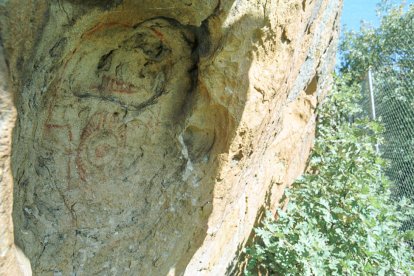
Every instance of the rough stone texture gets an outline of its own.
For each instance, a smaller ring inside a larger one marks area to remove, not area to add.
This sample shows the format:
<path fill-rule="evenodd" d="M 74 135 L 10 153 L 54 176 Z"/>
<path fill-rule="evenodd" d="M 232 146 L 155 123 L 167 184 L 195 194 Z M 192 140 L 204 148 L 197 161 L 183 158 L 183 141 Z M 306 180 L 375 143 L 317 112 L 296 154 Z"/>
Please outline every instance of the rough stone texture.
<path fill-rule="evenodd" d="M 2 81 L 0 160 L 1 185 L 0 222 L 8 227 L 1 228 L 0 268 L 16 275 L 21 270 L 14 245 L 11 216 L 12 190 L 14 185 L 13 214 L 15 242 L 29 258 L 35 275 L 223 275 L 231 270 L 264 205 L 275 210 L 285 187 L 303 171 L 314 136 L 315 110 L 319 97 L 328 90 L 335 55 L 341 0 L 275 1 L 142 0 L 90 1 L 70 0 L 28 1 L 0 1 L 0 26 L 6 64 L 2 71 L 9 83 Z M 18 115 L 15 124 L 11 93 Z"/>

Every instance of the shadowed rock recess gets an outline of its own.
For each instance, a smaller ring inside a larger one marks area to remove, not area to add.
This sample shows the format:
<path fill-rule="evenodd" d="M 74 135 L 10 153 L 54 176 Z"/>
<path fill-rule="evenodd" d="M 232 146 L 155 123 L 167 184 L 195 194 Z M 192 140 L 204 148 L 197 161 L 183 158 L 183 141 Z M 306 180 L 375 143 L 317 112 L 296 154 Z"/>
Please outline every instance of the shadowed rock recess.
<path fill-rule="evenodd" d="M 316 106 L 330 86 L 330 74 L 334 64 L 341 0 L 259 0 L 255 1 L 233 0 L 141 0 L 91 1 L 69 0 L 2 0 L 0 6 L 1 53 L 0 57 L 0 181 L 0 275 L 28 275 L 31 266 L 34 275 L 221 275 L 230 274 L 264 206 L 275 210 L 285 188 L 303 171 L 314 136 Z"/>

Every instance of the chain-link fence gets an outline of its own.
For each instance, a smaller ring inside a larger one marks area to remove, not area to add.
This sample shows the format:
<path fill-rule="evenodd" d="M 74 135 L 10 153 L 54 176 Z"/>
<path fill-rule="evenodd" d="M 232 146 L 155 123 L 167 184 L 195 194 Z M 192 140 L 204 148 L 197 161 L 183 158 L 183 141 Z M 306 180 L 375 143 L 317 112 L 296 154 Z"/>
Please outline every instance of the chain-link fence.
<path fill-rule="evenodd" d="M 389 160 L 389 165 L 383 169 L 392 182 L 392 197 L 397 200 L 403 197 L 406 197 L 414 202 L 414 84 L 414 59 L 409 57 L 414 57 L 414 50 L 410 53 L 403 53 L 395 56 L 392 63 L 385 64 L 381 64 L 373 68 L 368 72 L 366 80 L 363 85 L 363 100 L 362 105 L 366 113 L 374 120 L 378 120 L 385 126 L 384 141 L 377 149 L 384 159 Z M 403 225 L 403 230 L 414 230 L 414 217 Z M 412 42 L 407 39 L 407 43 Z"/>

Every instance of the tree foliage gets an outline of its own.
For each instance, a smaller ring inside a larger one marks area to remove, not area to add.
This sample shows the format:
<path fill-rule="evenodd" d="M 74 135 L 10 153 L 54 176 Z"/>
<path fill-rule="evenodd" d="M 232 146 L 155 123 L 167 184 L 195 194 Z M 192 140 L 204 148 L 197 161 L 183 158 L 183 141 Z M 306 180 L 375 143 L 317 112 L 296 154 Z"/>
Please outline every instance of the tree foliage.
<path fill-rule="evenodd" d="M 386 13 L 381 19 L 381 25 L 377 28 L 373 28 L 367 25 L 362 25 L 361 29 L 357 32 L 353 31 L 345 31 L 340 45 L 341 59 L 340 73 L 347 73 L 352 75 L 352 81 L 359 81 L 364 77 L 370 66 L 374 68 L 383 67 L 388 67 L 404 75 L 409 74 L 412 78 L 414 59 L 413 52 L 414 36 L 413 38 L 414 28 L 414 5 L 407 7 L 401 6 L 394 8 L 385 5 L 385 0 L 381 12 Z"/>
<path fill-rule="evenodd" d="M 246 251 L 250 258 L 245 275 L 253 275 L 259 273 L 273 275 L 408 275 L 414 268 L 411 248 L 405 242 L 411 233 L 400 233 L 398 229 L 407 216 L 400 210 L 413 207 L 405 200 L 395 204 L 389 201 L 390 192 L 388 179 L 380 173 L 384 162 L 375 152 L 373 147 L 380 135 L 371 135 L 382 130 L 379 124 L 364 119 L 358 120 L 351 124 L 348 120 L 350 114 L 356 114 L 360 112 L 358 101 L 360 87 L 356 85 L 349 86 L 350 78 L 344 76 L 336 81 L 335 87 L 319 112 L 318 135 L 309 166 L 308 172 L 289 189 L 286 194 L 290 200 L 285 211 L 279 210 L 277 222 L 269 213 L 263 223 L 262 227 L 256 229 L 258 241 Z"/>
<path fill-rule="evenodd" d="M 405 193 L 397 194 L 389 187 L 399 185 L 413 185 L 412 178 L 401 178 L 401 174 L 408 175 L 414 167 L 414 130 L 414 105 L 413 97 L 414 65 L 413 44 L 414 24 L 414 6 L 393 8 L 389 1 L 383 0 L 380 9 L 384 14 L 380 28 L 375 29 L 365 26 L 358 32 L 346 32 L 341 43 L 341 65 L 332 91 L 318 111 L 319 115 L 317 137 L 307 173 L 303 176 L 286 192 L 289 202 L 285 210 L 278 210 L 276 221 L 269 212 L 256 233 L 256 239 L 253 245 L 246 249 L 248 264 L 245 271 L 246 275 L 410 275 L 414 269 L 413 249 L 408 243 L 414 239 L 414 231 L 401 231 L 401 226 L 413 219 L 413 198 Z M 361 85 L 370 66 L 376 74 L 376 93 L 377 107 L 388 111 L 381 114 L 382 124 L 363 118 L 361 107 Z M 386 162 L 374 150 L 375 144 L 382 144 L 380 152 L 391 161 L 385 175 Z M 396 160 L 403 153 L 404 159 L 397 164 Z M 389 177 L 395 182 L 390 182 Z"/>
<path fill-rule="evenodd" d="M 395 185 L 393 195 L 396 199 L 406 196 L 414 202 L 414 35 L 414 4 L 408 7 L 400 6 L 396 8 L 386 5 L 388 1 L 384 1 L 382 11 L 387 13 L 382 18 L 380 27 L 376 29 L 367 27 L 363 27 L 358 33 L 352 32 L 346 32 L 341 45 L 342 59 L 341 72 L 352 74 L 352 81 L 357 82 L 362 79 L 370 66 L 373 68 L 374 76 L 376 109 L 380 119 L 384 125 L 386 130 L 384 134 L 385 140 L 381 148 L 382 155 L 391 162 L 386 172 Z M 414 218 L 412 223 L 414 227 Z"/>

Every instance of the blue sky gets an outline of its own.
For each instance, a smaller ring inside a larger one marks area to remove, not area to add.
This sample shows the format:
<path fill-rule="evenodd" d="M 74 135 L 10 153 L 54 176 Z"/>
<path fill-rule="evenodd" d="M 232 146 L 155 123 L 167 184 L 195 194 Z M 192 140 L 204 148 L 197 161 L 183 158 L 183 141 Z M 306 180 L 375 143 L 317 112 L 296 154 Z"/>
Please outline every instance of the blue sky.
<path fill-rule="evenodd" d="M 379 26 L 379 20 L 376 16 L 376 4 L 382 1 L 378 0 L 344 0 L 343 12 L 342 17 L 342 26 L 346 25 L 348 30 L 352 29 L 354 30 L 358 30 L 360 25 L 361 19 L 370 23 L 374 26 Z M 414 4 L 414 0 L 407 0 L 403 2 L 405 2 L 408 4 Z M 391 1 L 395 3 L 399 3 L 403 1 Z"/>

